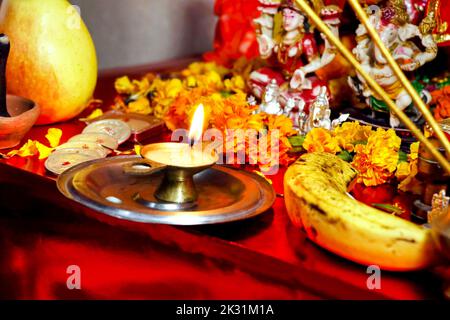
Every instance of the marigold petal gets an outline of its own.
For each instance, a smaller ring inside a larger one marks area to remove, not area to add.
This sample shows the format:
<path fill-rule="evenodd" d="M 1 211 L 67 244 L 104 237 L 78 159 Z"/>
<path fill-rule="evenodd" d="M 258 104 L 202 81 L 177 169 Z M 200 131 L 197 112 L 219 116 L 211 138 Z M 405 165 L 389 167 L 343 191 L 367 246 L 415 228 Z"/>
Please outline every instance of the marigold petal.
<path fill-rule="evenodd" d="M 54 148 L 58 146 L 60 142 L 60 140 L 62 136 L 62 130 L 58 128 L 50 128 L 47 133 L 45 137 L 48 141 L 50 145 L 51 148 Z"/>

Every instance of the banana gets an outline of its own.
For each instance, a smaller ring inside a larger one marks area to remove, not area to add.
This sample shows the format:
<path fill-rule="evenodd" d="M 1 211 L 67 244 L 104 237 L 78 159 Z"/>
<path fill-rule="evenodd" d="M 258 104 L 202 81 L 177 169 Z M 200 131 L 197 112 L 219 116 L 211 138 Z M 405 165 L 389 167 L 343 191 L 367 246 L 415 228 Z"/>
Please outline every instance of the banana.
<path fill-rule="evenodd" d="M 430 231 L 415 224 L 366 205 L 350 197 L 347 193 L 348 188 L 356 178 L 357 172 L 351 165 L 338 157 L 327 153 L 318 152 L 303 155 L 298 161 L 288 168 L 284 178 L 285 200 L 288 213 L 291 220 L 294 224 L 303 227 L 307 234 L 308 238 L 320 246 L 336 254 L 353 261 L 365 265 L 376 265 L 385 270 L 400 271 L 406 271 L 423 269 L 434 263 L 437 256 Z"/>

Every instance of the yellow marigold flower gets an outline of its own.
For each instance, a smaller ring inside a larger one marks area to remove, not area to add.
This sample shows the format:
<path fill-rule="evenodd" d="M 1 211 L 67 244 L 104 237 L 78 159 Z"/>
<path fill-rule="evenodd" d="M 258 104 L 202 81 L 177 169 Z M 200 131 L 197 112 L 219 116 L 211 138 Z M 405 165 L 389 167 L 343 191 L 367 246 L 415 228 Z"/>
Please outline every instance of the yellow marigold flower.
<path fill-rule="evenodd" d="M 165 81 L 158 77 L 156 77 L 151 84 L 150 89 L 150 90 L 154 91 L 158 91 L 162 89 L 161 88 L 165 86 Z"/>
<path fill-rule="evenodd" d="M 150 84 L 149 79 L 144 77 L 140 81 L 138 80 L 133 80 L 132 83 L 134 85 L 135 91 L 137 91 L 139 93 L 144 93 L 149 90 L 150 86 Z"/>
<path fill-rule="evenodd" d="M 188 76 L 186 79 L 186 83 L 188 87 L 195 87 L 197 85 L 197 81 L 195 77 L 193 76 Z"/>
<path fill-rule="evenodd" d="M 394 130 L 390 129 L 386 131 L 380 128 L 379 128 L 369 137 L 366 145 L 359 145 L 355 146 L 356 155 L 354 157 L 352 164 L 359 172 L 358 181 L 363 183 L 367 186 L 374 186 L 385 183 L 392 177 L 395 170 L 396 170 L 399 156 L 398 152 L 400 147 L 401 139 L 396 135 Z"/>
<path fill-rule="evenodd" d="M 187 77 L 191 75 L 197 76 L 198 75 L 202 75 L 208 72 L 208 71 L 212 71 L 216 72 L 222 76 L 228 73 L 230 71 L 226 68 L 218 65 L 213 62 L 196 62 L 192 63 L 185 69 L 181 72 L 182 76 Z"/>
<path fill-rule="evenodd" d="M 366 141 L 372 132 L 372 127 L 365 125 L 361 125 L 357 122 L 346 122 L 341 125 L 335 129 L 333 133 L 336 138 L 338 142 L 340 147 L 350 152 L 353 152 L 355 143 L 359 142 Z"/>
<path fill-rule="evenodd" d="M 184 90 L 183 82 L 179 79 L 161 80 L 160 78 L 156 78 L 151 85 L 150 90 L 154 90 L 155 94 L 152 100 L 152 104 L 154 108 L 155 116 L 162 118 L 170 106 L 179 95 L 190 91 Z"/>
<path fill-rule="evenodd" d="M 162 105 L 156 105 L 153 109 L 153 114 L 155 117 L 160 119 L 163 118 L 168 108 Z"/>
<path fill-rule="evenodd" d="M 420 142 L 415 142 L 410 145 L 410 150 L 409 159 L 412 160 L 416 160 L 418 159 L 418 155 Z"/>
<path fill-rule="evenodd" d="M 197 75 L 201 73 L 202 71 L 202 63 L 200 62 L 194 62 L 190 64 L 186 69 L 182 70 L 181 74 L 186 77 L 192 75 Z"/>
<path fill-rule="evenodd" d="M 124 76 L 117 79 L 116 79 L 115 83 L 115 87 L 116 91 L 120 94 L 131 94 L 135 93 L 136 88 L 135 87 L 128 77 L 129 76 Z"/>
<path fill-rule="evenodd" d="M 208 63 L 203 63 L 204 69 L 204 70 L 209 71 L 214 71 L 220 75 L 222 77 L 226 75 L 226 74 L 230 72 L 230 70 L 223 66 L 217 64 L 213 62 L 206 62 Z"/>
<path fill-rule="evenodd" d="M 314 128 L 307 134 L 303 143 L 303 148 L 308 152 L 326 152 L 330 153 L 335 154 L 341 151 L 341 149 L 338 144 L 337 140 L 331 135 L 330 131 L 323 128 Z"/>
<path fill-rule="evenodd" d="M 231 78 L 232 79 L 227 79 L 224 81 L 224 85 L 226 90 L 235 92 L 239 92 L 243 91 L 246 87 L 244 79 L 240 76 L 238 75 Z"/>
<path fill-rule="evenodd" d="M 181 80 L 176 78 L 174 79 L 167 80 L 163 80 L 159 78 L 156 78 L 150 87 L 150 90 L 152 90 L 156 91 L 156 96 L 162 99 L 169 98 L 173 98 L 177 97 L 179 93 L 183 90 L 183 85 Z"/>
<path fill-rule="evenodd" d="M 200 75 L 205 73 L 205 63 L 201 62 L 192 62 L 188 67 L 181 71 L 181 73 L 184 77 Z"/>
<path fill-rule="evenodd" d="M 143 97 L 141 97 L 134 101 L 130 102 L 128 105 L 128 111 L 132 113 L 136 113 L 148 115 L 152 112 L 152 109 L 149 102 L 147 98 Z"/>
<path fill-rule="evenodd" d="M 183 88 L 183 85 L 180 79 L 172 79 L 170 80 L 169 80 L 166 87 L 164 88 L 165 96 L 172 98 L 175 98 L 180 93 Z"/>
<path fill-rule="evenodd" d="M 58 128 L 50 128 L 45 136 L 48 141 L 49 141 L 50 147 L 54 148 L 58 146 L 60 142 L 60 140 L 62 136 L 62 130 Z"/>
<path fill-rule="evenodd" d="M 205 79 L 203 86 L 212 87 L 217 89 L 221 89 L 223 86 L 222 79 L 220 75 L 215 71 L 209 71 L 205 74 L 204 81 Z"/>
<path fill-rule="evenodd" d="M 213 101 L 218 102 L 222 101 L 223 99 L 222 95 L 220 93 L 216 92 L 214 93 L 213 93 L 209 96 Z"/>
<path fill-rule="evenodd" d="M 418 159 L 419 142 L 415 142 L 410 145 L 410 153 L 408 156 L 409 162 L 400 162 L 397 166 L 396 177 L 400 182 L 398 186 L 399 190 L 412 192 L 420 195 L 421 189 L 421 184 L 416 178 L 418 171 L 417 165 Z"/>

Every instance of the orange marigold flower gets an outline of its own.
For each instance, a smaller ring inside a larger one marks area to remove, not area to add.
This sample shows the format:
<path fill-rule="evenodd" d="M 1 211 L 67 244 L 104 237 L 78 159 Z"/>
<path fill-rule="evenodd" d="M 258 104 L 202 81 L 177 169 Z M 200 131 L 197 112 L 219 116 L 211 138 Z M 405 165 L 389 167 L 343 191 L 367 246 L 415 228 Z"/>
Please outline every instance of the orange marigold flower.
<path fill-rule="evenodd" d="M 276 156 L 276 163 L 287 164 L 293 161 L 288 152 L 292 147 L 287 137 L 296 134 L 291 120 L 284 116 L 276 116 L 263 113 L 253 113 L 259 107 L 248 105 L 246 92 L 246 79 L 252 68 L 240 71 L 227 69 L 212 63 L 195 62 L 180 72 L 180 77 L 164 80 L 154 75 L 146 76 L 139 80 L 130 81 L 127 77 L 116 79 L 116 89 L 120 94 L 116 99 L 116 108 L 128 112 L 148 113 L 163 119 L 170 130 L 185 129 L 189 128 L 192 115 L 199 104 L 203 104 L 205 112 L 205 128 L 214 128 L 224 133 L 231 129 L 241 130 L 243 138 L 235 139 L 230 135 L 224 137 L 226 143 L 230 144 L 234 151 L 245 151 L 246 158 L 254 158 L 255 145 L 254 140 L 261 137 L 271 139 L 270 130 L 278 130 L 280 138 L 273 141 L 277 148 L 273 149 L 270 143 L 267 151 L 278 150 L 276 155 L 263 154 L 263 158 L 257 159 L 261 165 L 269 157 Z M 231 75 L 233 77 L 225 79 L 225 75 Z M 127 99 L 126 95 L 132 96 L 132 99 Z M 250 134 L 247 130 L 249 129 L 253 130 Z"/>
<path fill-rule="evenodd" d="M 246 127 L 247 125 L 247 129 L 253 129 L 257 131 L 261 131 L 265 129 L 266 128 L 264 123 L 265 117 L 266 119 L 266 114 L 260 113 L 258 114 L 253 114 L 248 117 Z"/>
<path fill-rule="evenodd" d="M 350 152 L 353 152 L 355 144 L 359 142 L 365 142 L 372 133 L 372 127 L 367 125 L 361 125 L 357 122 L 346 122 L 341 125 L 334 130 L 334 135 L 337 140 L 340 147 Z"/>
<path fill-rule="evenodd" d="M 326 152 L 330 153 L 335 154 L 341 151 L 341 149 L 338 144 L 337 140 L 333 137 L 330 131 L 323 128 L 314 128 L 307 134 L 303 143 L 303 148 L 308 152 Z"/>
<path fill-rule="evenodd" d="M 177 129 L 189 127 L 189 113 L 192 112 L 191 109 L 199 104 L 201 99 L 209 94 L 209 91 L 201 88 L 195 88 L 191 90 L 185 90 L 181 91 L 179 95 L 174 99 L 165 113 L 164 118 L 167 127 L 172 131 Z"/>
<path fill-rule="evenodd" d="M 291 119 L 284 115 L 277 116 L 275 115 L 267 115 L 267 126 L 269 130 L 279 130 L 280 132 L 280 136 L 289 136 L 297 134 L 297 131 L 293 128 L 293 124 Z"/>
<path fill-rule="evenodd" d="M 431 92 L 432 100 L 432 104 L 437 106 L 434 110 L 434 116 L 436 120 L 440 121 L 442 120 L 450 117 L 450 86 L 447 86 L 443 88 L 442 89 Z"/>
<path fill-rule="evenodd" d="M 359 144 L 355 146 L 355 150 L 356 154 L 353 159 L 352 165 L 359 171 L 358 182 L 363 183 L 367 186 L 374 186 L 385 183 L 392 178 L 397 166 L 399 155 L 398 151 L 400 147 L 401 139 L 396 135 L 394 130 L 390 129 L 388 131 L 379 128 L 369 137 L 366 145 Z"/>

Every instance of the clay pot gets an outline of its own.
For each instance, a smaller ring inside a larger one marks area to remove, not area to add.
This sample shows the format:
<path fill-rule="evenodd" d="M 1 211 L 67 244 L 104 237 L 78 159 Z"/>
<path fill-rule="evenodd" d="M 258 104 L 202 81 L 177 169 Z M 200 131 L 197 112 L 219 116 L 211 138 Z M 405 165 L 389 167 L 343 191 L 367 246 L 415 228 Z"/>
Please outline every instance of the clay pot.
<path fill-rule="evenodd" d="M 40 113 L 40 107 L 32 101 L 27 99 L 12 95 L 7 95 L 6 100 L 7 110 L 10 116 L 11 117 L 0 117 L 0 149 L 12 148 L 18 145 L 26 134 L 36 122 Z"/>

